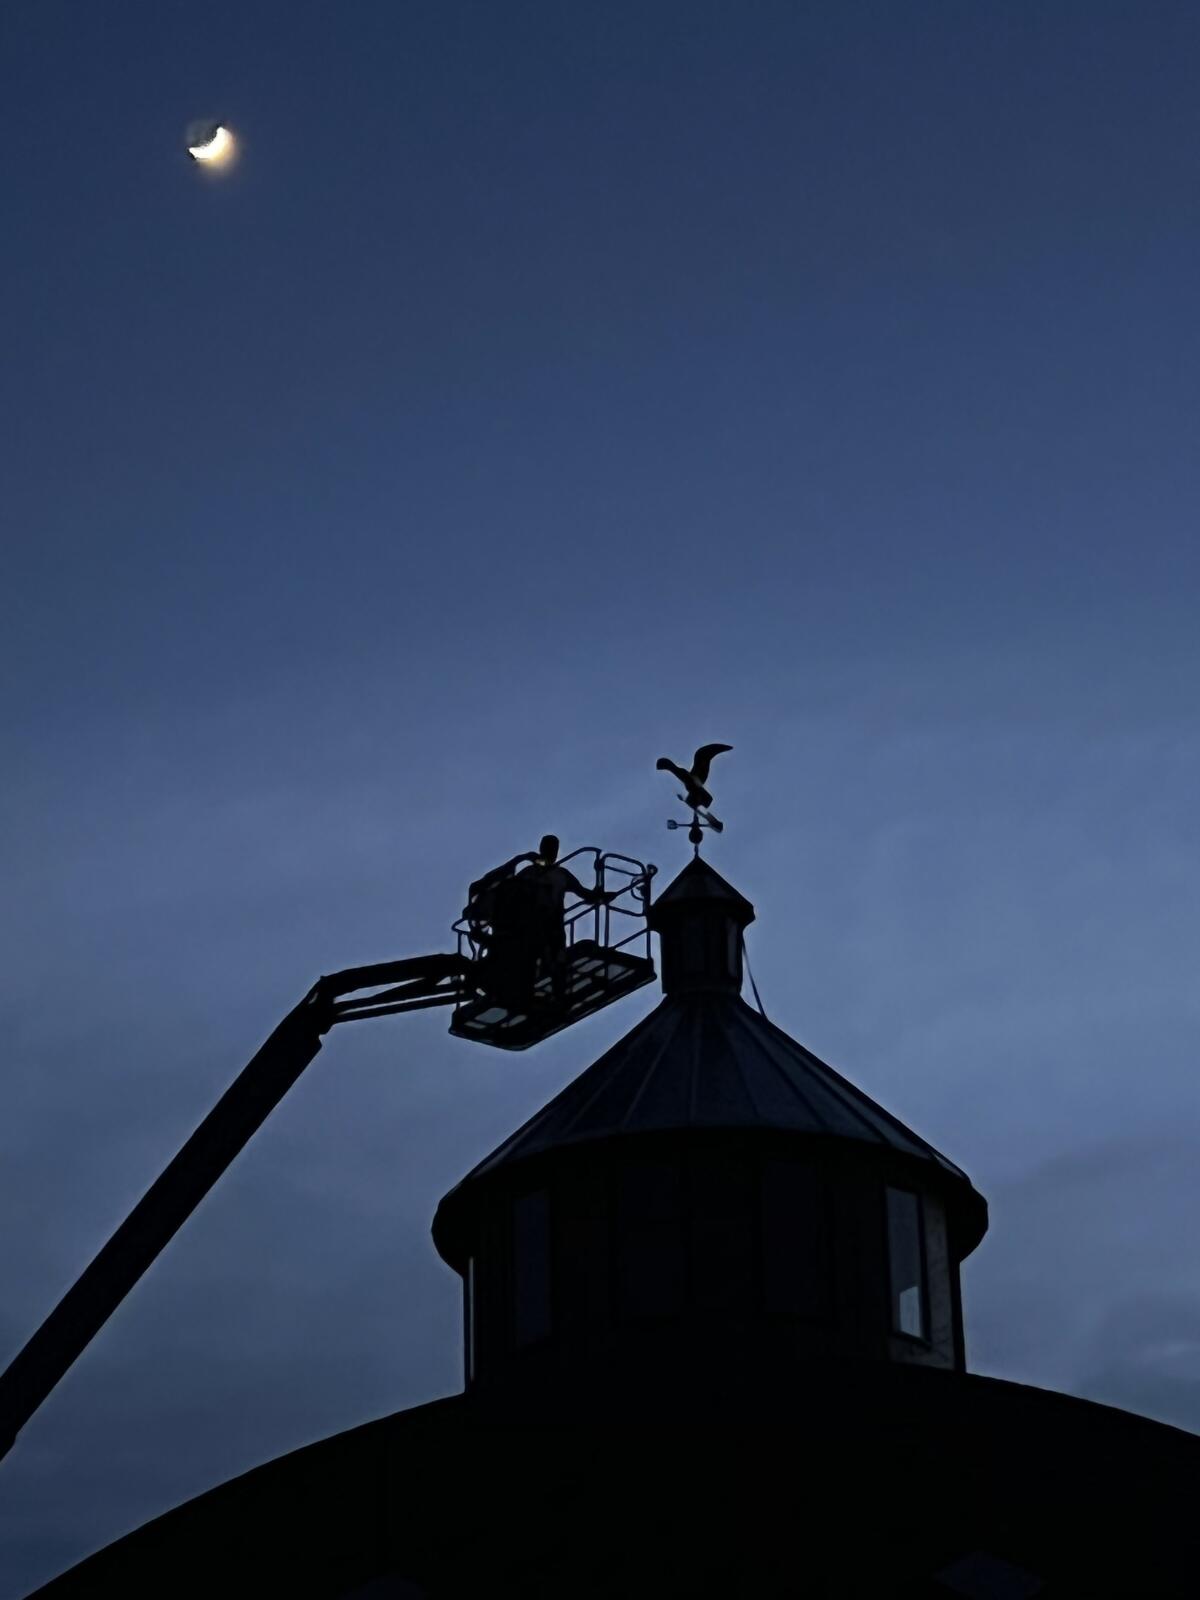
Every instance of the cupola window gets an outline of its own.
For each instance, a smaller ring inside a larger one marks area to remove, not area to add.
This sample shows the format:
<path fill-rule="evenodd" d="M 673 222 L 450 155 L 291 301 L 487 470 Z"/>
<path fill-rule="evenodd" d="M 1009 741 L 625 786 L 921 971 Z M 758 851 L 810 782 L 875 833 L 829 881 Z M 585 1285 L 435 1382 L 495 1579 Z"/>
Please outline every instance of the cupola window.
<path fill-rule="evenodd" d="M 891 1303 L 891 1326 L 894 1333 L 921 1340 L 928 1338 L 927 1292 L 924 1243 L 920 1197 L 911 1191 L 889 1187 L 886 1191 L 887 1224 Z"/>
<path fill-rule="evenodd" d="M 763 1169 L 761 1202 L 763 1275 L 766 1310 L 771 1314 L 798 1318 L 817 1324 L 827 1323 L 831 1315 L 830 1253 L 828 1203 L 825 1187 L 817 1170 L 805 1163 L 772 1158 Z"/>
<path fill-rule="evenodd" d="M 520 1196 L 514 1201 L 512 1242 L 513 1256 L 513 1340 L 518 1348 L 548 1337 L 551 1331 L 551 1239 L 549 1197 L 543 1188 Z"/>
<path fill-rule="evenodd" d="M 756 1291 L 756 1266 L 754 1192 L 749 1171 L 740 1161 L 711 1155 L 695 1163 L 692 1173 L 693 1297 L 696 1308 L 707 1311 L 742 1311 L 754 1302 Z"/>
<path fill-rule="evenodd" d="M 665 1161 L 638 1161 L 629 1164 L 619 1175 L 619 1226 L 617 1246 L 619 1296 L 623 1314 L 632 1319 L 668 1316 L 680 1312 L 685 1300 L 685 1229 L 682 1172 L 676 1163 Z"/>
<path fill-rule="evenodd" d="M 477 1336 L 476 1281 L 476 1259 L 473 1255 L 468 1258 L 464 1282 L 464 1335 L 466 1376 L 469 1383 L 475 1380 L 475 1356 Z"/>

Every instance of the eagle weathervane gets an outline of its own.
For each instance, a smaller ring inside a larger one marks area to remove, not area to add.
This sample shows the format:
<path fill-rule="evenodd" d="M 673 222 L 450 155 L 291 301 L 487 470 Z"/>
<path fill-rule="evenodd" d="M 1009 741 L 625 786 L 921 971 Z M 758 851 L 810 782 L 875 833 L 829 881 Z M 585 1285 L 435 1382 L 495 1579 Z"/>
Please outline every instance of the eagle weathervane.
<path fill-rule="evenodd" d="M 712 797 L 706 786 L 712 760 L 718 754 L 730 751 L 733 747 L 726 744 L 715 743 L 702 746 L 696 750 L 690 770 L 686 770 L 665 756 L 656 761 L 656 770 L 670 771 L 683 785 L 684 791 L 678 796 L 692 811 L 691 825 L 672 819 L 667 822 L 668 829 L 674 830 L 687 826 L 689 839 L 697 856 L 705 827 L 717 832 L 723 831 L 723 823 L 707 809 L 712 805 Z"/>

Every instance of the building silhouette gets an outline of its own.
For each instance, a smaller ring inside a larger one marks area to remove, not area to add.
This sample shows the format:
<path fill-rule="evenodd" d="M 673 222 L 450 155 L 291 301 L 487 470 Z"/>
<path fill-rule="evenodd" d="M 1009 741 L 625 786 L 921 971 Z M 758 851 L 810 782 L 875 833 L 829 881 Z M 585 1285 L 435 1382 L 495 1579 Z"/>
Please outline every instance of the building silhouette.
<path fill-rule="evenodd" d="M 215 1592 L 367 1600 L 454 1596 L 878 1596 L 1000 1599 L 1200 1594 L 1200 1538 L 1194 1513 L 1200 1438 L 1127 1412 L 967 1372 L 959 1267 L 987 1230 L 987 1206 L 962 1170 L 741 999 L 743 931 L 755 914 L 749 901 L 697 856 L 649 909 L 660 943 L 663 998 L 655 1010 L 482 1162 L 441 1201 L 432 1227 L 437 1250 L 463 1281 L 465 1392 L 359 1427 L 260 1467 L 158 1518 L 38 1591 L 48 1597 Z"/>

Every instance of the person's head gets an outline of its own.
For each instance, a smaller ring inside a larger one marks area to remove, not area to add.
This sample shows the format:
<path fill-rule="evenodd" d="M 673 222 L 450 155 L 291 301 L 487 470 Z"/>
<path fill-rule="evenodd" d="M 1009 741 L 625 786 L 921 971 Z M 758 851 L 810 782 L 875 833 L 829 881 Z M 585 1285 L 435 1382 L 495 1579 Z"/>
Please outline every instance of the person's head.
<path fill-rule="evenodd" d="M 556 861 L 559 849 L 559 839 L 555 835 L 548 834 L 543 836 L 539 844 L 538 851 L 539 860 L 548 865 Z"/>

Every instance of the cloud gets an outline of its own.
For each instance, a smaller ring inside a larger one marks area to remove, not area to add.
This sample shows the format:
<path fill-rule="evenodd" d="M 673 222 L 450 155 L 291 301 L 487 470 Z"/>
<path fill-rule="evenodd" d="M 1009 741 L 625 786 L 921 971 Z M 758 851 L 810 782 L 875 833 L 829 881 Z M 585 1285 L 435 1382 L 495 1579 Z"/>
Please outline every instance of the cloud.
<path fill-rule="evenodd" d="M 1118 1299 L 1109 1309 L 1094 1337 L 1094 1366 L 1083 1371 L 1079 1388 L 1092 1398 L 1200 1432 L 1200 1294 L 1164 1289 Z"/>
<path fill-rule="evenodd" d="M 1200 1179 L 1192 1141 L 1180 1134 L 1111 1139 L 1068 1149 L 991 1194 L 991 1229 L 976 1258 L 967 1264 L 965 1295 L 971 1363 L 975 1369 L 1116 1404 L 1183 1426 L 1197 1426 L 1196 1391 L 1200 1381 L 1200 1262 L 1194 1257 L 1192 1220 L 1200 1207 Z"/>
<path fill-rule="evenodd" d="M 186 717 L 116 707 L 63 754 L 38 750 L 11 799 L 20 915 L 10 933 L 5 1004 L 10 1048 L 0 1140 L 0 1270 L 11 1287 L 0 1332 L 11 1351 L 36 1325 L 278 1019 L 321 969 L 444 947 L 467 880 L 551 828 L 659 860 L 665 881 L 684 858 L 662 824 L 675 807 L 652 758 L 716 736 L 730 740 L 717 865 L 757 903 L 751 956 L 769 1014 L 969 1169 L 991 1204 L 992 1231 L 965 1271 L 969 1355 L 975 1369 L 1134 1405 L 1184 1423 L 1194 1416 L 1185 1299 L 1198 1291 L 1188 1219 L 1200 1208 L 1189 1130 L 1196 1015 L 1189 948 L 1196 871 L 1187 865 L 1191 756 L 1165 732 L 1130 740 L 1129 726 L 1071 728 L 1072 697 L 1042 692 L 1046 661 L 999 656 L 883 671 L 874 656 L 826 672 L 818 689 L 785 675 L 765 693 L 740 663 L 671 698 L 675 679 L 558 675 L 539 697 L 531 656 L 507 679 L 480 669 L 460 696 L 433 677 L 420 691 L 443 728 L 421 727 L 377 684 L 342 724 L 352 685 L 258 694 L 242 706 L 225 690 Z M 428 1225 L 439 1194 L 654 1003 L 648 993 L 515 1061 L 448 1040 L 437 1013 L 336 1036 L 46 1407 L 6 1466 L 13 1593 L 184 1497 L 317 1436 L 459 1387 L 459 1285 L 430 1249 Z"/>

